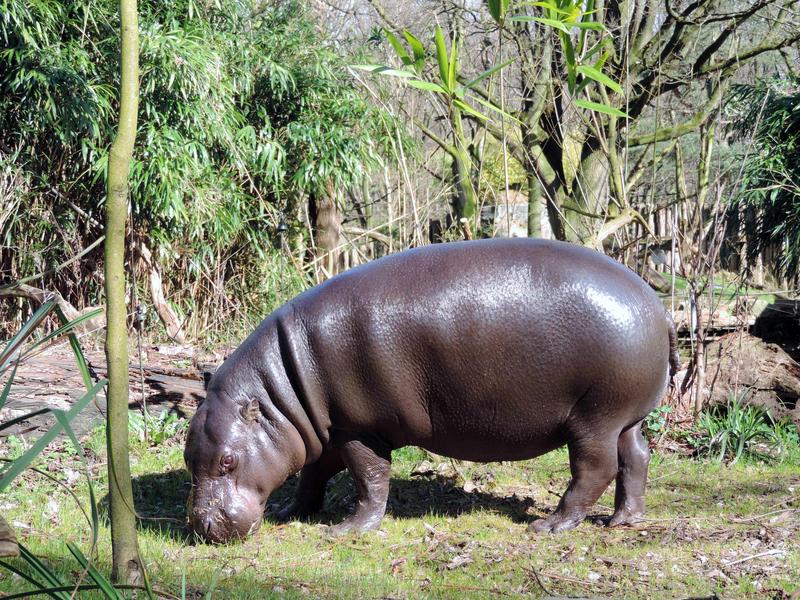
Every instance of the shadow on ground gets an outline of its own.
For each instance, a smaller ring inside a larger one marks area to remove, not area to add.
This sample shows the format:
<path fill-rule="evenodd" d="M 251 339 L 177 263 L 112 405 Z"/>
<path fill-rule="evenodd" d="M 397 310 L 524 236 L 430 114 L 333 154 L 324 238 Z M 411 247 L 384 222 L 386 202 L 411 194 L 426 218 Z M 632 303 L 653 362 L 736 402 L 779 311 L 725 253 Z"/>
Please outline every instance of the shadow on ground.
<path fill-rule="evenodd" d="M 416 518 L 432 514 L 443 516 L 456 516 L 474 511 L 494 512 L 506 516 L 515 522 L 526 522 L 530 520 L 529 511 L 535 504 L 530 497 L 506 496 L 480 491 L 465 491 L 449 478 L 438 475 L 419 479 L 406 479 L 392 478 L 387 513 L 396 518 Z M 140 517 L 139 528 L 183 542 L 191 542 L 194 537 L 186 526 L 187 504 L 190 488 L 190 477 L 184 469 L 138 476 L 133 479 L 133 490 L 136 509 Z M 343 473 L 333 478 L 326 495 L 326 508 L 307 522 L 327 524 L 336 523 L 346 518 L 355 498 L 355 489 L 349 474 Z M 270 496 L 266 518 L 268 522 L 277 523 L 270 515 L 278 508 L 289 502 L 294 493 L 299 477 L 292 477 Z M 107 496 L 100 501 L 101 509 L 107 510 L 108 500 Z"/>
<path fill-rule="evenodd" d="M 517 523 L 528 523 L 554 507 L 537 506 L 532 497 L 480 490 L 466 491 L 451 478 L 436 474 L 412 479 L 392 478 L 390 488 L 387 514 L 399 519 L 423 517 L 429 515 L 453 517 L 472 512 L 492 512 L 504 516 Z M 133 481 L 134 498 L 137 512 L 140 516 L 140 529 L 162 535 L 184 543 L 191 543 L 195 538 L 186 525 L 187 502 L 190 489 L 190 477 L 184 469 L 138 476 Z M 662 482 L 657 475 L 651 487 L 651 509 L 658 510 L 665 501 L 673 504 L 673 500 L 659 498 L 659 488 L 665 488 L 678 493 L 685 503 L 695 506 L 701 502 L 699 513 L 716 512 L 716 500 L 736 497 L 743 500 L 747 497 L 762 498 L 783 490 L 785 482 L 781 479 L 748 482 L 720 480 L 714 483 L 703 480 L 682 479 Z M 347 516 L 355 499 L 355 489 L 349 473 L 344 472 L 334 477 L 328 487 L 324 510 L 306 521 L 317 524 L 332 524 L 340 522 Z M 299 477 L 294 476 L 270 496 L 265 517 L 268 523 L 278 523 L 271 515 L 292 499 Z M 106 496 L 101 502 L 101 509 L 106 510 L 108 501 Z M 588 520 L 594 520 L 601 515 L 589 515 Z"/>

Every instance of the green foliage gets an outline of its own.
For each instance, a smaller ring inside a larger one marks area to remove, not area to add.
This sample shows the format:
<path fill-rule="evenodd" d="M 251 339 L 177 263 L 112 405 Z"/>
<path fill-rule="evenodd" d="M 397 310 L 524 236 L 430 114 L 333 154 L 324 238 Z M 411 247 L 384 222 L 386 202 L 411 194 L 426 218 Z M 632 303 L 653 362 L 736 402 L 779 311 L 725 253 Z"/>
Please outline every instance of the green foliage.
<path fill-rule="evenodd" d="M 519 8 L 530 6 L 540 9 L 545 16 L 518 14 L 511 17 L 510 21 L 523 22 L 536 22 L 553 30 L 558 37 L 562 48 L 567 77 L 567 86 L 576 106 L 584 109 L 617 117 L 627 117 L 626 113 L 605 102 L 579 96 L 588 91 L 590 84 L 595 83 L 620 95 L 624 94 L 622 87 L 601 70 L 611 54 L 607 49 L 609 38 L 603 35 L 608 32 L 603 23 L 592 20 L 592 15 L 596 12 L 594 0 L 545 0 L 532 2 L 520 2 Z M 490 2 L 490 11 L 495 20 L 502 22 L 495 14 Z M 578 31 L 577 36 L 573 36 L 573 31 Z M 590 36 L 591 31 L 595 33 L 595 37 Z"/>
<path fill-rule="evenodd" d="M 763 445 L 780 453 L 782 440 L 772 426 L 772 420 L 767 410 L 755 405 L 745 404 L 746 396 L 739 397 L 732 395 L 725 406 L 717 405 L 701 413 L 696 426 L 699 436 L 697 440 L 700 452 L 714 456 L 719 463 L 728 458 L 732 464 L 744 457 L 765 458 L 766 454 L 757 447 Z"/>
<path fill-rule="evenodd" d="M 397 70 L 383 65 L 355 65 L 356 68 L 376 74 L 392 76 L 415 88 L 440 95 L 452 110 L 463 111 L 483 121 L 488 120 L 489 116 L 481 112 L 467 102 L 467 98 L 514 121 L 514 116 L 502 112 L 500 108 L 476 94 L 469 93 L 475 85 L 514 62 L 514 58 L 494 66 L 462 85 L 458 80 L 459 70 L 459 40 L 455 35 L 448 49 L 442 28 L 437 25 L 434 34 L 435 66 L 438 71 L 438 81 L 430 81 L 422 78 L 427 53 L 422 42 L 407 30 L 403 30 L 403 35 L 408 42 L 411 53 L 407 51 L 400 40 L 388 29 L 384 33 L 401 61 L 408 69 Z"/>
<path fill-rule="evenodd" d="M 151 445 L 159 445 L 169 441 L 188 428 L 188 421 L 180 417 L 176 413 L 169 411 L 164 411 L 157 416 L 153 415 L 148 412 L 129 411 L 129 429 L 132 436 L 142 442 L 146 441 Z"/>
<path fill-rule="evenodd" d="M 0 469 L 0 492 L 7 488 L 14 479 L 28 467 L 57 436 L 66 433 L 80 453 L 80 446 L 69 423 L 93 400 L 106 384 L 105 379 L 93 384 L 88 368 L 88 364 L 73 333 L 75 327 L 92 315 L 88 315 L 68 322 L 60 311 L 55 301 L 49 300 L 42 304 L 17 333 L 12 336 L 0 353 L 0 382 L 5 377 L 5 381 L 0 392 L 0 410 L 5 405 L 9 397 L 20 360 L 45 343 L 61 336 L 69 337 L 78 367 L 88 391 L 67 411 L 46 408 L 17 417 L 0 424 L 0 432 L 36 416 L 50 414 L 56 418 L 56 424 L 38 439 L 30 448 Z M 61 321 L 61 326 L 38 339 L 31 342 L 33 335 L 46 319 L 55 314 Z"/>
<path fill-rule="evenodd" d="M 13 435 L 9 441 L 8 456 L 0 469 L 0 492 L 7 490 L 13 481 L 41 457 L 49 445 L 60 435 L 66 435 L 87 475 L 89 514 L 81 507 L 91 532 L 92 552 L 96 548 L 98 540 L 99 520 L 95 491 L 82 447 L 70 425 L 76 416 L 93 400 L 106 384 L 106 379 L 93 384 L 85 357 L 73 333 L 74 329 L 90 315 L 68 322 L 54 301 L 50 300 L 42 304 L 16 334 L 12 336 L 0 353 L 0 382 L 5 375 L 6 381 L 0 393 L 0 410 L 5 405 L 9 397 L 20 360 L 38 347 L 61 336 L 69 337 L 78 367 L 88 391 L 66 411 L 47 408 L 17 417 L 0 424 L 0 432 L 34 417 L 49 414 L 55 417 L 55 424 L 26 449 Z M 77 584 L 68 584 L 52 569 L 19 543 L 20 560 L 29 568 L 25 571 L 5 561 L 0 561 L 0 565 L 33 586 L 36 591 L 52 598 L 67 600 L 72 597 Z M 75 544 L 67 543 L 69 550 L 94 584 L 79 586 L 81 590 L 100 590 L 104 598 L 117 599 L 123 598 L 89 561 Z M 37 339 L 32 339 L 37 330 L 51 315 L 60 319 L 61 326 Z M 7 597 L 27 597 L 31 591 Z M 165 423 L 163 430 L 177 425 Z M 155 598 L 147 587 L 148 598 Z"/>
<path fill-rule="evenodd" d="M 667 431 L 669 423 L 669 416 L 673 411 L 672 407 L 665 405 L 661 405 L 651 412 L 645 419 L 643 426 L 643 432 L 647 437 L 651 439 L 656 437 Z"/>
<path fill-rule="evenodd" d="M 800 168 L 800 80 L 789 78 L 751 85 L 735 86 L 730 108 L 734 120 L 733 129 L 738 137 L 748 142 L 743 167 L 742 187 L 731 203 L 732 214 L 745 213 L 744 233 L 751 263 L 766 247 L 775 246 L 780 249 L 778 267 L 780 274 L 796 278 L 800 272 L 800 185 L 796 179 Z"/>
<path fill-rule="evenodd" d="M 370 107 L 352 85 L 344 64 L 321 36 L 300 1 L 288 1 L 261 11 L 260 3 L 225 0 L 214 2 L 143 0 L 140 4 L 141 52 L 140 120 L 130 184 L 135 239 L 146 241 L 165 269 L 167 293 L 176 289 L 178 309 L 193 310 L 197 318 L 217 312 L 226 294 L 250 297 L 253 286 L 268 279 L 266 268 L 276 254 L 273 226 L 282 210 L 293 228 L 298 201 L 331 185 L 341 189 L 357 183 L 389 153 L 394 131 L 385 114 Z M 2 226 L 2 239 L 13 240 L 18 250 L 0 255 L 0 268 L 19 278 L 42 271 L 87 246 L 100 235 L 101 207 L 110 140 L 113 136 L 118 76 L 117 3 L 113 1 L 3 0 L 0 11 L 0 149 L 17 149 L 12 157 L 0 157 L 0 166 L 22 167 L 22 180 L 30 182 L 23 202 L 27 210 Z M 99 298 L 102 285 L 94 270 L 72 269 L 48 282 L 76 305 Z M 89 265 L 101 259 L 99 253 L 89 255 Z M 261 306 L 245 308 L 261 313 Z"/>

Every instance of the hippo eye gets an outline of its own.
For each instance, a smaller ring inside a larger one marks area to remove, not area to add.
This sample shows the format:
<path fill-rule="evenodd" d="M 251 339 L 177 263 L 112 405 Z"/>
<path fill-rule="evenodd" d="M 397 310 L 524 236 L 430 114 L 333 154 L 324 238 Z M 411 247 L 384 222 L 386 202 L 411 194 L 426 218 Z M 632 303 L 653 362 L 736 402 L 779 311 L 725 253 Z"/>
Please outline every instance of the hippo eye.
<path fill-rule="evenodd" d="M 238 461 L 234 455 L 230 454 L 224 454 L 220 459 L 220 468 L 223 473 L 231 472 L 236 466 Z"/>

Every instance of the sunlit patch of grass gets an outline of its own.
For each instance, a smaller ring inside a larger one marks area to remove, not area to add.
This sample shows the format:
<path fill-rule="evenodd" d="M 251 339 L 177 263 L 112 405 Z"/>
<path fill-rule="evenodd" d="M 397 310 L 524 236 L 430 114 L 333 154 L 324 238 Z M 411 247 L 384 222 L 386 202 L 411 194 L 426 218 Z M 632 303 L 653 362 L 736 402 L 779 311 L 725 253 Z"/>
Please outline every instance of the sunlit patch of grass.
<path fill-rule="evenodd" d="M 527 523 L 553 509 L 569 480 L 568 455 L 561 449 L 533 461 L 494 464 L 454 463 L 411 448 L 394 453 L 393 480 L 388 513 L 379 532 L 332 540 L 325 536 L 325 525 L 343 518 L 354 493 L 348 474 L 339 475 L 329 490 L 327 509 L 311 522 L 279 524 L 267 519 L 258 535 L 242 543 L 218 547 L 196 542 L 184 525 L 188 479 L 183 467 L 181 439 L 158 447 L 133 446 L 136 505 L 143 518 L 140 528 L 141 553 L 157 588 L 179 596 L 182 574 L 186 574 L 189 598 L 204 598 L 210 590 L 212 598 L 430 598 L 561 595 L 665 598 L 718 595 L 733 598 L 760 598 L 797 589 L 800 578 L 800 552 L 795 541 L 800 530 L 800 478 L 797 465 L 787 461 L 766 463 L 744 460 L 733 466 L 672 455 L 655 455 L 651 465 L 647 520 L 636 528 L 608 529 L 587 521 L 573 531 L 545 536 L 528 533 Z M 79 572 L 64 544 L 72 540 L 88 553 L 90 541 L 88 525 L 65 489 L 35 474 L 25 474 L 1 500 L 5 516 L 15 524 L 20 540 L 69 581 Z M 67 453 L 50 453 L 44 467 L 76 492 L 85 504 L 85 484 L 67 473 L 79 470 L 78 460 Z M 86 445 L 97 453 L 92 466 L 102 509 L 106 483 L 102 433 L 95 433 Z M 103 518 L 97 555 L 99 568 L 107 574 L 110 560 L 109 531 Z M 3 571 L 0 592 L 26 590 L 25 583 Z M 606 493 L 592 512 L 598 517 L 612 513 L 613 489 Z M 279 503 L 289 498 L 296 482 L 290 481 L 273 498 Z"/>

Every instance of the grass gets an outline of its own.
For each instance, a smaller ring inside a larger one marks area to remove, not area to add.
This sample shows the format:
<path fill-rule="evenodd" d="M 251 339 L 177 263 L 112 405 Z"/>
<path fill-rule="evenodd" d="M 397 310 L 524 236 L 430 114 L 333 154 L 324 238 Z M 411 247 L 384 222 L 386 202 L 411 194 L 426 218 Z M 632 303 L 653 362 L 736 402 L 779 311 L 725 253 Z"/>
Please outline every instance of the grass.
<path fill-rule="evenodd" d="M 389 512 L 379 532 L 333 540 L 324 537 L 325 524 L 342 519 L 354 494 L 348 475 L 339 475 L 328 493 L 328 509 L 312 522 L 277 525 L 268 520 L 257 535 L 243 543 L 219 547 L 195 542 L 184 526 L 188 480 L 182 465 L 182 441 L 179 437 L 152 449 L 136 443 L 132 450 L 135 497 L 141 520 L 139 544 L 153 584 L 168 597 L 180 597 L 182 576 L 187 578 L 187 598 L 251 599 L 272 597 L 389 598 L 469 598 L 561 595 L 627 598 L 674 598 L 718 596 L 729 598 L 787 598 L 800 588 L 800 472 L 795 462 L 741 462 L 732 466 L 671 455 L 655 455 L 651 464 L 647 521 L 636 528 L 608 529 L 587 521 L 573 531 L 555 535 L 528 534 L 527 522 L 554 508 L 569 478 L 566 452 L 561 450 L 529 462 L 482 465 L 449 463 L 411 448 L 395 452 Z M 61 482 L 61 486 L 34 472 L 23 474 L 0 499 L 0 509 L 16 529 L 21 542 L 70 582 L 81 572 L 65 545 L 72 540 L 87 554 L 91 543 L 88 525 L 66 487 L 88 502 L 78 459 L 66 450 L 47 453 L 38 465 Z M 86 444 L 103 512 L 106 484 L 103 432 L 95 432 Z M 106 574 L 110 569 L 109 530 L 104 522 L 95 564 Z M 9 572 L 0 569 L 0 593 L 27 590 L 27 585 Z M 610 515 L 614 489 L 604 495 L 593 512 L 597 515 Z M 270 499 L 279 504 L 289 498 L 295 482 L 290 481 Z"/>
<path fill-rule="evenodd" d="M 738 279 L 737 275 L 725 271 L 721 271 L 716 274 L 714 281 L 713 294 L 715 302 L 726 304 L 735 302 L 738 297 L 745 296 L 754 299 L 757 306 L 753 307 L 759 311 L 776 302 L 777 296 L 771 292 L 767 292 L 760 288 L 742 284 Z M 675 291 L 678 298 L 688 300 L 689 284 L 687 280 L 679 275 L 675 275 Z M 661 293 L 662 298 L 666 299 L 670 298 L 670 293 Z M 672 276 L 669 272 L 664 274 L 669 282 Z M 704 293 L 707 297 L 708 290 Z"/>

